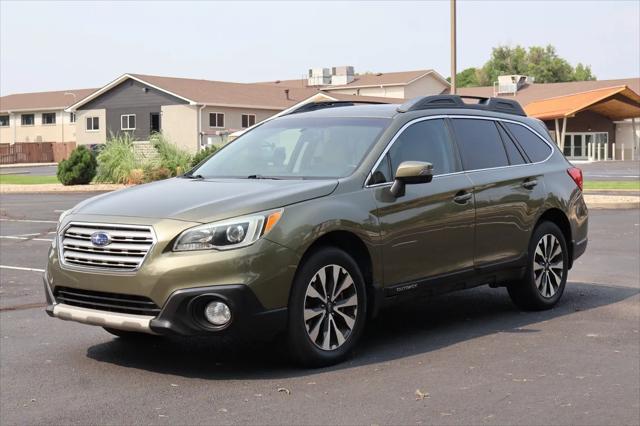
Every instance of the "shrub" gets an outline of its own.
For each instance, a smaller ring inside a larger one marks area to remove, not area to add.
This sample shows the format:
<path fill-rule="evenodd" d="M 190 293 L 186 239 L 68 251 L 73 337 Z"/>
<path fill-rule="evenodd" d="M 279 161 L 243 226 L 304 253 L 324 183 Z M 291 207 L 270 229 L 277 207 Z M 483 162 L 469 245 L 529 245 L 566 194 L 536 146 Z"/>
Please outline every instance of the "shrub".
<path fill-rule="evenodd" d="M 172 177 L 172 172 L 167 168 L 163 167 L 159 167 L 152 165 L 147 165 L 144 171 L 144 182 L 151 182 L 166 179 Z"/>
<path fill-rule="evenodd" d="M 96 174 L 96 159 L 89 149 L 81 145 L 72 151 L 68 159 L 61 161 L 58 166 L 57 173 L 58 180 L 64 185 L 82 185 L 90 183 Z"/>
<path fill-rule="evenodd" d="M 215 153 L 218 149 L 216 146 L 211 145 L 195 154 L 191 162 L 191 167 L 194 167 L 211 155 Z"/>
<path fill-rule="evenodd" d="M 191 155 L 174 144 L 169 141 L 162 133 L 155 133 L 150 136 L 150 142 L 159 154 L 156 160 L 158 169 L 164 169 L 169 170 L 171 176 L 175 176 L 190 166 L 191 162 Z M 160 175 L 163 175 L 163 171 Z"/>
<path fill-rule="evenodd" d="M 97 157 L 98 166 L 96 180 L 97 182 L 116 183 L 128 183 L 132 170 L 144 168 L 135 155 L 132 135 L 125 133 L 116 135 L 111 135 L 104 147 Z"/>
<path fill-rule="evenodd" d="M 127 182 L 127 184 L 135 185 L 136 184 L 141 184 L 145 182 L 145 177 L 144 170 L 142 169 L 132 169 L 129 175 Z"/>

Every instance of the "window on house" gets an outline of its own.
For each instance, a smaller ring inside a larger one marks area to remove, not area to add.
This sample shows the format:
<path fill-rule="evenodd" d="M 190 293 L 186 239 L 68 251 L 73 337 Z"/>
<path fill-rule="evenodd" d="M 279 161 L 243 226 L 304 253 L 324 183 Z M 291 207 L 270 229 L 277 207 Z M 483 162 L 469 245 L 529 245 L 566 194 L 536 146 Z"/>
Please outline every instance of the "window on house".
<path fill-rule="evenodd" d="M 35 117 L 34 114 L 22 114 L 21 117 L 21 125 L 24 126 L 33 126 L 35 121 Z"/>
<path fill-rule="evenodd" d="M 99 117 L 87 117 L 86 122 L 86 130 L 89 131 L 98 131 L 99 129 Z"/>
<path fill-rule="evenodd" d="M 54 113 L 43 113 L 42 116 L 42 124 L 45 125 L 52 125 L 56 124 L 56 114 Z"/>
<path fill-rule="evenodd" d="M 216 127 L 220 128 L 224 127 L 224 114 L 222 113 L 210 113 L 209 116 L 209 126 L 212 127 Z"/>
<path fill-rule="evenodd" d="M 247 128 L 252 126 L 255 125 L 256 121 L 256 116 L 253 114 L 242 114 L 242 128 Z"/>
<path fill-rule="evenodd" d="M 136 128 L 136 115 L 134 114 L 130 114 L 126 115 L 122 115 L 121 118 L 121 130 L 135 130 Z"/>
<path fill-rule="evenodd" d="M 70 116 L 70 123 L 75 123 L 76 121 L 76 114 L 72 112 L 71 111 L 69 118 Z"/>
<path fill-rule="evenodd" d="M 7 115 L 0 115 L 0 127 L 5 127 L 9 126 L 9 116 Z"/>

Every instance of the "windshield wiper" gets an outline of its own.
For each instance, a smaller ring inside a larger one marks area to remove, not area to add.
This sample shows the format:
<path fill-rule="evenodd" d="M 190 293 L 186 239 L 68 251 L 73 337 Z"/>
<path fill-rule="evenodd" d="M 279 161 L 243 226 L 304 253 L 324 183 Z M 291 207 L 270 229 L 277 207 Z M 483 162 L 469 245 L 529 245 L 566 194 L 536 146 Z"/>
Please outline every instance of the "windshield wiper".
<path fill-rule="evenodd" d="M 258 174 L 255 174 L 247 176 L 247 179 L 267 179 L 274 180 L 278 180 L 281 178 L 270 176 L 265 176 Z"/>
<path fill-rule="evenodd" d="M 186 174 L 182 176 L 183 178 L 192 179 L 197 179 L 201 180 L 206 178 L 200 174 L 190 175 L 192 174 Z"/>

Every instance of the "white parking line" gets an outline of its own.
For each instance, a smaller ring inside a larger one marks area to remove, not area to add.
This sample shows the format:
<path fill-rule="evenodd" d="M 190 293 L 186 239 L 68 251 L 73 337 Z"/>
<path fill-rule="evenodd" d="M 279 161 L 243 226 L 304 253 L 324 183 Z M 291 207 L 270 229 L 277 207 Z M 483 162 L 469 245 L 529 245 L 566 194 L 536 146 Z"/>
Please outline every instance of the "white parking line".
<path fill-rule="evenodd" d="M 20 219 L 6 219 L 2 218 L 0 221 L 7 222 L 13 222 L 34 223 L 48 223 L 55 224 L 59 223 L 56 221 L 44 220 L 40 220 Z"/>
<path fill-rule="evenodd" d="M 17 270 L 34 272 L 38 272 L 42 273 L 45 272 L 44 269 L 30 268 L 20 267 L 8 266 L 4 265 L 0 265 L 0 269 L 6 269 Z"/>
<path fill-rule="evenodd" d="M 0 239 L 22 240 L 37 241 L 48 242 L 52 242 L 53 240 L 54 239 L 38 238 L 33 238 L 17 236 L 0 236 Z"/>

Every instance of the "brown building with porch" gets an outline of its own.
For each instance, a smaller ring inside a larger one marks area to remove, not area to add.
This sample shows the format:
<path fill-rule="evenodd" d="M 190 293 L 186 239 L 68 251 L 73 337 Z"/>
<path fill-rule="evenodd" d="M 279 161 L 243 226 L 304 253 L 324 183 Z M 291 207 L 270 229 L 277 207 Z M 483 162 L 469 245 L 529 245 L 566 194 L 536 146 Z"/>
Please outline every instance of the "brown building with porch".
<path fill-rule="evenodd" d="M 457 94 L 484 97 L 496 96 L 516 99 L 521 103 L 529 115 L 543 120 L 567 157 L 574 160 L 640 159 L 640 148 L 638 138 L 640 131 L 640 78 L 557 83 L 534 83 L 531 79 L 524 76 L 503 76 L 510 84 L 506 84 L 501 79 L 500 84 L 484 87 L 460 88 Z"/>

